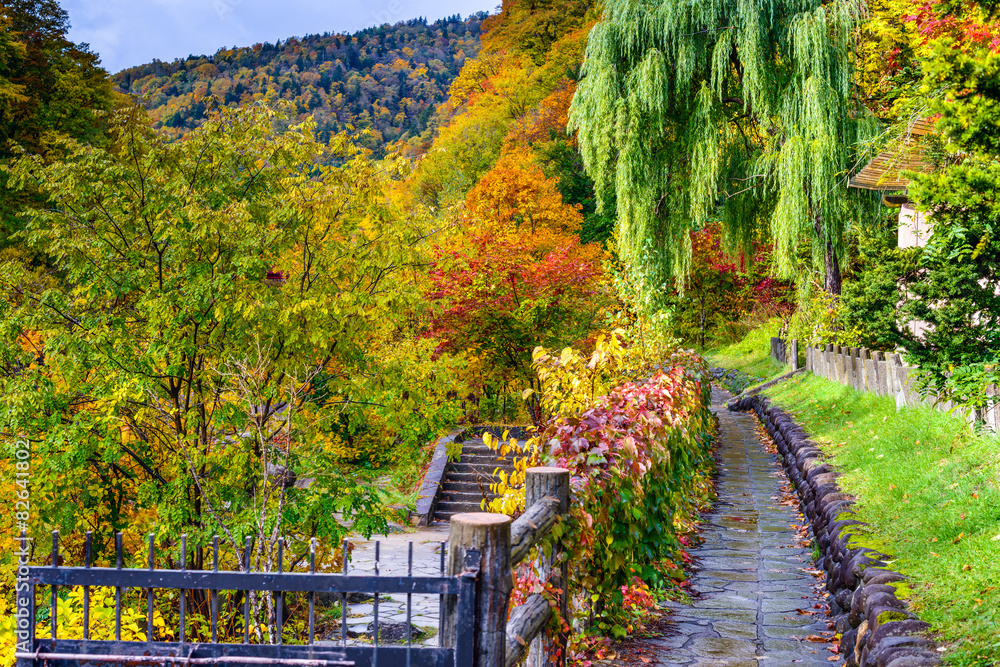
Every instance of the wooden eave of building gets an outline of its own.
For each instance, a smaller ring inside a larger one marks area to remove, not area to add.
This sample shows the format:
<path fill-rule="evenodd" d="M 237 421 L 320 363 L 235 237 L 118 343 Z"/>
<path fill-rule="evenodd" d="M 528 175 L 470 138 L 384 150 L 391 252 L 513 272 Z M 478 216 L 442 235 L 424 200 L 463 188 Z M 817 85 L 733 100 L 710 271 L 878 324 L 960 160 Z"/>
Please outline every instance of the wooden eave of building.
<path fill-rule="evenodd" d="M 849 187 L 886 192 L 906 190 L 910 179 L 903 176 L 904 172 L 929 173 L 933 168 L 933 163 L 927 154 L 926 149 L 919 137 L 933 133 L 933 127 L 928 120 L 919 119 L 909 125 L 907 133 L 900 145 L 875 157 L 850 180 Z"/>

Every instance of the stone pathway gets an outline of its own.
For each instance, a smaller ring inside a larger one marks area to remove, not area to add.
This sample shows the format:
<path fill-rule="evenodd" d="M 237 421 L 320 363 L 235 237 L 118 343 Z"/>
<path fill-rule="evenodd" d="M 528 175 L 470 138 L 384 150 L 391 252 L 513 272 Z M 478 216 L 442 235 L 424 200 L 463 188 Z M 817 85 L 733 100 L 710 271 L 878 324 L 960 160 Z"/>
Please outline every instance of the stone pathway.
<path fill-rule="evenodd" d="M 718 503 L 704 518 L 701 545 L 690 550 L 698 569 L 691 582 L 692 604 L 671 603 L 671 635 L 648 642 L 658 654 L 654 665 L 696 667 L 783 667 L 787 665 L 841 665 L 841 660 L 831 661 L 828 645 L 805 639 L 830 636 L 825 613 L 826 605 L 813 606 L 825 601 L 816 593 L 810 550 L 797 546 L 796 533 L 792 526 L 805 522 L 794 508 L 779 504 L 780 487 L 785 480 L 775 456 L 763 450 L 755 430 L 756 421 L 752 415 L 728 412 L 724 404 L 732 395 L 723 390 L 713 389 L 713 408 L 720 420 Z"/>
<path fill-rule="evenodd" d="M 787 483 L 774 455 L 761 448 L 753 415 L 728 412 L 724 404 L 732 396 L 723 390 L 713 389 L 713 409 L 720 419 L 718 501 L 714 509 L 703 517 L 702 544 L 689 550 L 698 568 L 691 582 L 692 604 L 672 603 L 667 637 L 642 642 L 656 657 L 651 665 L 666 667 L 782 667 L 794 665 L 842 665 L 842 660 L 828 661 L 832 655 L 825 644 L 805 639 L 830 636 L 825 613 L 825 600 L 818 595 L 809 549 L 799 546 L 794 526 L 805 522 L 794 508 L 779 504 L 782 483 Z M 437 522 L 417 532 L 380 536 L 379 573 L 385 575 L 407 573 L 408 542 L 413 542 L 413 573 L 436 576 L 440 567 L 440 542 L 447 539 L 448 523 Z M 437 596 L 415 595 L 411 599 L 414 626 L 436 629 L 439 611 Z M 374 574 L 374 541 L 356 541 L 350 572 Z M 379 602 L 379 621 L 404 622 L 406 617 L 406 595 L 396 595 Z M 349 605 L 348 629 L 363 634 L 373 619 L 371 601 Z M 431 635 L 413 644 L 438 645 L 438 637 Z M 326 640 L 340 641 L 338 630 Z"/>
<path fill-rule="evenodd" d="M 430 527 L 417 531 L 375 536 L 370 541 L 351 539 L 354 546 L 349 565 L 351 574 L 375 575 L 375 542 L 379 542 L 378 573 L 383 576 L 407 576 L 409 544 L 413 543 L 413 558 L 412 573 L 417 576 L 439 576 L 441 572 L 441 543 L 448 538 L 449 524 L 437 521 Z M 421 637 L 414 634 L 411 639 L 413 645 L 437 646 L 440 638 L 436 636 L 439 623 L 439 596 L 415 594 L 410 599 L 411 624 L 428 632 Z M 381 626 L 385 623 L 405 623 L 407 615 L 407 596 L 403 594 L 383 595 L 379 602 L 379 621 Z M 369 625 L 374 621 L 374 603 L 370 600 L 348 605 L 348 632 L 367 636 Z M 339 629 L 320 639 L 320 643 L 340 643 L 340 633 Z M 370 644 L 370 640 L 350 638 L 348 644 Z"/>

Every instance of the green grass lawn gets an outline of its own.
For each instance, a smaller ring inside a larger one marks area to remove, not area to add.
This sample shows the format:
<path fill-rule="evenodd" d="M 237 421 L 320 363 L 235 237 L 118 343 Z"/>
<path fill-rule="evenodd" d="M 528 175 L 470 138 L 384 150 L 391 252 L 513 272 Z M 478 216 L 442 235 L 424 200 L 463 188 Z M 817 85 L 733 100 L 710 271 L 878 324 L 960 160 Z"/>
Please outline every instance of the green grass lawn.
<path fill-rule="evenodd" d="M 990 433 L 977 435 L 960 419 L 925 407 L 905 408 L 897 413 L 894 399 L 859 393 L 833 382 L 810 375 L 799 375 L 768 390 L 766 394 L 794 416 L 832 459 L 832 463 L 844 473 L 840 487 L 857 497 L 857 518 L 870 524 L 857 538 L 859 545 L 880 549 L 896 558 L 892 567 L 912 578 L 899 594 L 909 596 L 915 612 L 930 624 L 938 639 L 947 645 L 946 664 L 968 666 L 1000 665 L 1000 439 Z M 757 368 L 762 363 L 747 352 L 746 358 Z M 766 338 L 760 348 L 767 354 Z"/>
<path fill-rule="evenodd" d="M 713 367 L 722 367 L 728 369 L 735 368 L 756 378 L 767 380 L 789 371 L 789 367 L 776 361 L 770 357 L 770 338 L 778 334 L 779 320 L 774 320 L 753 330 L 741 341 L 705 351 L 703 355 Z"/>

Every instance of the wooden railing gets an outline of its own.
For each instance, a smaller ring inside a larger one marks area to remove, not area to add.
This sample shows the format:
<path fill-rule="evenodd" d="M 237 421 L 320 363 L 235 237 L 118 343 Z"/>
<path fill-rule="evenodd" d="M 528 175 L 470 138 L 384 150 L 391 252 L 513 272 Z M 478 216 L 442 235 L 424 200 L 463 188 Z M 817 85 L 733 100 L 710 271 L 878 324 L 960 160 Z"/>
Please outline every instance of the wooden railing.
<path fill-rule="evenodd" d="M 541 594 L 533 594 L 522 604 L 509 611 L 509 602 L 513 584 L 512 569 L 523 561 L 569 507 L 569 471 L 559 468 L 540 467 L 528 469 L 526 479 L 526 511 L 515 521 L 503 514 L 479 513 L 458 514 L 451 517 L 449 559 L 446 570 L 449 574 L 461 572 L 466 551 L 475 550 L 481 553 L 474 624 L 474 666 L 479 667 L 511 667 L 528 655 L 527 665 L 565 665 L 566 637 L 559 633 L 552 639 L 541 633 L 553 616 L 553 605 L 558 607 L 564 619 L 567 612 L 567 566 L 559 557 L 561 545 L 555 543 L 550 554 L 538 553 L 535 564 L 542 580 L 551 583 L 553 590 L 559 591 L 555 601 L 551 601 Z M 458 628 L 457 605 L 446 600 L 443 628 L 445 646 L 455 641 Z"/>

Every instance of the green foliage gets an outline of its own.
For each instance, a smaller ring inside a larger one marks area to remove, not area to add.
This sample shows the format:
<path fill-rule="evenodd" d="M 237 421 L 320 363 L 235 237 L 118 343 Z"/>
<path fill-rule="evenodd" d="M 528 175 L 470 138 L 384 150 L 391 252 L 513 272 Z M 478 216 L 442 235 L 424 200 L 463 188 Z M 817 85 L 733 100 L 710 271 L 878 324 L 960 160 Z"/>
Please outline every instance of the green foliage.
<path fill-rule="evenodd" d="M 793 286 L 786 282 L 774 279 L 770 274 L 772 269 L 770 248 L 754 243 L 753 256 L 728 257 L 723 250 L 720 223 L 713 223 L 690 234 L 692 252 L 690 272 L 682 283 L 683 290 L 677 289 L 665 302 L 671 314 L 673 332 L 685 343 L 700 346 L 704 352 L 707 340 L 709 344 L 732 342 L 741 338 L 749 327 L 776 316 L 787 317 L 793 308 L 791 297 L 794 293 Z"/>
<path fill-rule="evenodd" d="M 770 338 L 779 335 L 783 323 L 777 319 L 772 319 L 751 329 L 744 338 L 736 342 L 706 352 L 706 359 L 712 366 L 727 369 L 737 369 L 763 381 L 777 376 L 787 371 L 787 367 L 771 358 L 769 352 Z"/>
<path fill-rule="evenodd" d="M 486 13 L 475 14 L 463 21 L 455 15 L 429 24 L 422 19 L 365 29 L 352 35 L 319 34 L 241 48 L 223 48 L 211 56 L 190 57 L 170 63 L 157 61 L 123 70 L 112 77 L 119 90 L 141 97 L 157 129 L 174 138 L 205 122 L 213 109 L 265 101 L 287 100 L 294 108 L 297 122 L 312 117 L 316 123 L 316 137 L 323 143 L 342 130 L 369 130 L 360 140 L 380 156 L 391 142 L 409 142 L 415 150 L 423 150 L 429 141 L 436 107 L 446 99 L 449 86 L 467 59 L 474 58 L 479 49 L 480 26 Z"/>
<path fill-rule="evenodd" d="M 615 206 L 622 257 L 649 291 L 662 290 L 665 284 L 688 274 L 691 249 L 687 232 L 702 225 L 721 205 L 728 247 L 749 250 L 751 242 L 765 229 L 774 240 L 778 274 L 787 277 L 796 273 L 799 244 L 809 242 L 816 260 L 825 264 L 828 291 L 839 292 L 838 256 L 842 234 L 852 215 L 841 173 L 853 163 L 856 140 L 870 129 L 868 115 L 852 98 L 852 34 L 861 19 L 861 7 L 853 1 L 756 3 L 725 1 L 697 9 L 675 4 L 644 5 L 630 0 L 613 0 L 605 4 L 603 20 L 591 31 L 580 85 L 573 102 L 570 128 L 577 131 L 587 171 L 594 178 L 600 211 Z"/>
<path fill-rule="evenodd" d="M 986 401 L 985 387 L 1000 380 L 996 365 L 1000 358 L 1000 202 L 1000 162 L 997 157 L 1000 117 L 1000 55 L 987 46 L 960 50 L 950 35 L 935 41 L 932 56 L 925 66 L 924 91 L 937 93 L 930 101 L 930 111 L 941 115 L 936 125 L 941 129 L 953 158 L 932 174 L 915 174 L 909 192 L 920 210 L 929 212 L 934 231 L 919 257 L 919 266 L 905 286 L 912 295 L 903 308 L 908 320 L 926 323 L 921 332 L 903 331 L 908 360 L 919 366 L 919 384 L 944 398 L 973 407 L 982 407 Z"/>
<path fill-rule="evenodd" d="M 1000 591 L 995 584 L 1000 577 L 1000 529 L 996 523 L 1000 492 L 995 482 L 999 474 L 996 437 L 974 435 L 963 420 L 925 406 L 897 409 L 893 398 L 857 392 L 823 378 L 798 376 L 767 390 L 769 396 L 792 414 L 844 474 L 837 482 L 857 499 L 855 518 L 866 523 L 856 539 L 875 543 L 894 558 L 893 567 L 910 578 L 906 595 L 921 619 L 931 624 L 931 631 L 948 650 L 943 656 L 946 665 L 984 667 L 1000 663 Z"/>
<path fill-rule="evenodd" d="M 66 39 L 68 16 L 54 0 L 35 2 L 27 0 L 11 0 L 0 6 L 0 161 L 5 161 L 22 151 L 45 156 L 46 160 L 58 159 L 61 154 L 60 142 L 68 137 L 89 144 L 104 145 L 108 126 L 108 114 L 115 107 L 116 98 L 96 55 L 90 52 L 85 45 L 76 45 Z M 22 226 L 16 215 L 23 206 L 40 203 L 33 191 L 13 192 L 5 175 L 0 174 L 0 252 L 11 245 L 13 234 Z"/>
<path fill-rule="evenodd" d="M 0 412 L 0 432 L 32 441 L 34 530 L 94 528 L 97 545 L 106 548 L 114 530 L 155 531 L 172 538 L 186 531 L 197 548 L 218 531 L 239 543 L 243 535 L 339 538 L 347 531 L 334 515 L 355 519 L 353 530 L 366 534 L 385 526 L 379 499 L 363 475 L 346 475 L 323 437 L 332 419 L 357 424 L 375 406 L 382 425 L 402 440 L 423 436 L 406 432 L 403 426 L 437 414 L 446 382 L 407 362 L 396 337 L 417 296 L 400 270 L 418 258 L 415 245 L 426 233 L 416 222 L 394 218 L 385 203 L 384 182 L 403 165 L 373 163 L 342 135 L 328 146 L 314 141 L 311 122 L 275 132 L 278 115 L 257 105 L 216 115 L 181 142 L 169 143 L 142 126 L 140 111 L 115 116 L 114 142 L 106 151 L 65 139 L 66 160 L 49 165 L 29 155 L 4 168 L 12 183 L 45 193 L 47 207 L 27 212 L 22 242 L 61 267 L 66 280 L 56 285 L 38 279 L 17 260 L 0 263 L 0 280 L 8 297 L 0 307 L 0 389 L 6 398 Z"/>
<path fill-rule="evenodd" d="M 857 344 L 874 350 L 893 351 L 902 342 L 900 326 L 901 320 L 899 306 L 906 296 L 899 287 L 906 275 L 914 270 L 918 249 L 898 249 L 895 230 L 887 226 L 868 229 L 858 226 L 856 230 L 857 242 L 857 267 L 850 280 L 845 282 L 841 304 L 843 315 L 840 321 L 844 330 L 856 334 Z M 838 332 L 829 330 L 828 334 L 810 339 L 810 344 L 834 343 Z M 894 215 L 897 209 L 889 209 Z"/>
<path fill-rule="evenodd" d="M 785 328 L 785 335 L 790 339 L 798 339 L 802 345 L 824 345 L 828 343 L 851 346 L 859 344 L 861 333 L 859 329 L 847 327 L 846 322 L 851 318 L 845 301 L 823 290 L 817 279 L 810 281 L 803 281 L 799 288 L 798 307 Z M 858 289 L 856 284 L 853 289 Z"/>

